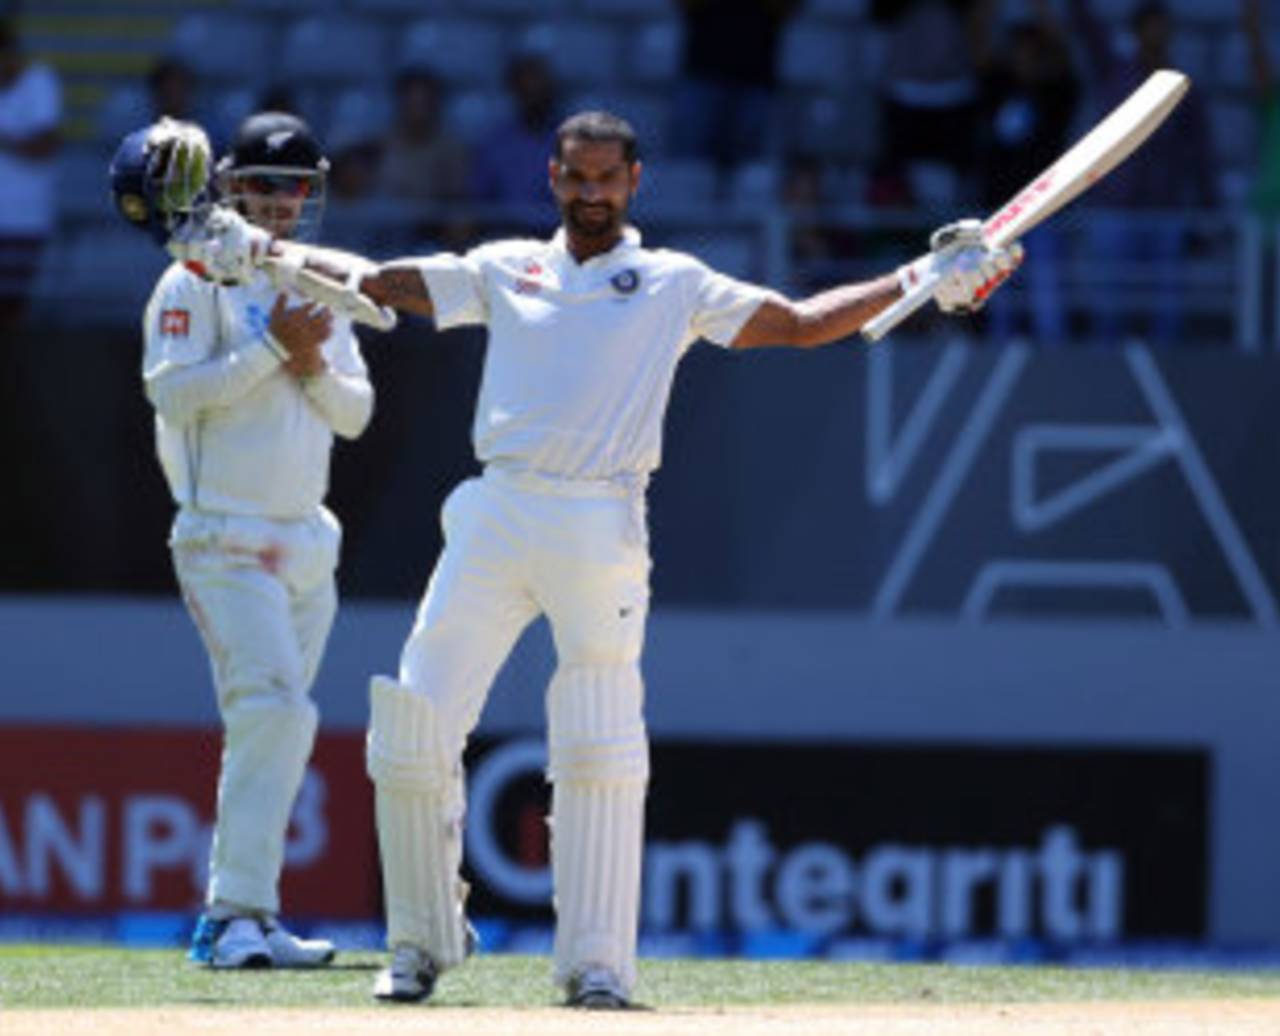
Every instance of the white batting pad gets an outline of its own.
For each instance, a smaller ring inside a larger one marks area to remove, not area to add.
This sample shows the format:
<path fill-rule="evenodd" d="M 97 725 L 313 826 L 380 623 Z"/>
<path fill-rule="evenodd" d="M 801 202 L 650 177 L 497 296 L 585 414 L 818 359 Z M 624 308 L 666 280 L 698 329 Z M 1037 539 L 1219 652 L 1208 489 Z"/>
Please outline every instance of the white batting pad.
<path fill-rule="evenodd" d="M 452 740 L 441 727 L 439 712 L 431 700 L 386 677 L 374 677 L 371 683 L 371 721 L 367 750 L 367 769 L 376 786 L 376 812 L 388 930 L 388 947 L 407 943 L 424 949 L 440 971 L 461 963 L 466 954 L 463 886 L 459 877 L 464 809 L 461 758 L 444 748 Z"/>
<path fill-rule="evenodd" d="M 611 666 L 562 666 L 552 680 L 548 698 L 550 776 L 554 784 L 552 810 L 552 854 L 557 922 L 554 953 L 556 982 L 563 985 L 584 968 L 601 965 L 615 973 L 629 996 L 636 974 L 635 960 L 641 878 L 644 806 L 649 770 L 647 738 L 642 714 L 643 690 L 638 664 Z"/>
<path fill-rule="evenodd" d="M 318 719 L 316 707 L 306 698 L 285 699 L 262 695 L 240 697 L 224 710 L 224 745 L 218 791 L 217 815 L 211 852 L 208 900 L 235 903 L 274 914 L 279 912 L 278 887 L 289 815 L 301 784 L 314 739 Z"/>

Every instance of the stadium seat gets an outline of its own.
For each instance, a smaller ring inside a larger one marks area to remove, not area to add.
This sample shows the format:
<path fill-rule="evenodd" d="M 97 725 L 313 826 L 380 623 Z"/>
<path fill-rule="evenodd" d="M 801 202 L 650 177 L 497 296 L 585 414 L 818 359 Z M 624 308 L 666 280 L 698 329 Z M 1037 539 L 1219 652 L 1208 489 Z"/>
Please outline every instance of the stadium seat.
<path fill-rule="evenodd" d="M 495 26 L 485 21 L 460 19 L 424 20 L 412 22 L 403 37 L 398 57 L 399 66 L 416 65 L 430 68 L 448 82 L 471 85 L 496 87 L 501 81 L 504 64 L 504 53 L 500 32 Z"/>
<path fill-rule="evenodd" d="M 239 7 L 253 11 L 276 13 L 317 14 L 334 11 L 339 7 L 341 0 L 239 0 Z"/>
<path fill-rule="evenodd" d="M 1220 25 L 1224 27 L 1238 25 L 1240 7 L 1239 0 L 1164 0 L 1175 22 L 1184 23 Z"/>
<path fill-rule="evenodd" d="M 330 151 L 336 150 L 355 139 L 366 141 L 382 137 L 389 130 L 392 120 L 393 103 L 389 92 L 384 89 L 372 89 L 365 87 L 353 87 L 342 90 L 334 99 L 328 114 L 327 125 L 321 138 Z"/>
<path fill-rule="evenodd" d="M 61 287 L 63 299 L 75 298 L 83 313 L 99 313 L 136 321 L 156 280 L 169 264 L 168 255 L 145 235 L 115 220 L 114 215 L 109 223 L 91 225 L 74 235 L 65 254 L 64 278 Z"/>
<path fill-rule="evenodd" d="M 104 145 L 68 144 L 57 155 L 57 196 L 59 217 L 101 216 L 112 211 L 108 174 L 108 170 L 112 149 Z"/>
<path fill-rule="evenodd" d="M 784 125 L 790 151 L 798 154 L 829 159 L 870 159 L 876 147 L 877 108 L 875 98 L 866 90 L 836 96 L 825 93 L 794 94 L 785 99 Z"/>
<path fill-rule="evenodd" d="M 673 0 L 577 0 L 578 7 L 586 13 L 604 16 L 652 17 L 675 14 L 676 4 Z"/>
<path fill-rule="evenodd" d="M 1209 121 L 1217 163 L 1223 167 L 1239 167 L 1252 166 L 1257 160 L 1257 118 L 1253 108 L 1249 103 L 1218 100 L 1210 103 Z"/>
<path fill-rule="evenodd" d="M 646 163 L 644 184 L 640 197 L 647 206 L 674 208 L 683 206 L 704 205 L 714 200 L 718 190 L 718 174 L 712 162 L 699 159 L 683 159 L 670 158 Z"/>
<path fill-rule="evenodd" d="M 742 279 L 750 280 L 761 277 L 759 251 L 753 234 L 749 232 L 737 232 L 718 230 L 686 230 L 665 239 L 666 247 L 691 254 L 717 271 Z"/>
<path fill-rule="evenodd" d="M 368 82 L 377 80 L 386 74 L 387 60 L 386 49 L 381 27 L 366 20 L 335 18 L 307 17 L 294 23 L 287 28 L 282 42 L 279 75 L 287 82 L 323 81 L 328 82 Z"/>
<path fill-rule="evenodd" d="M 123 136 L 150 122 L 153 110 L 150 98 L 144 86 L 136 83 L 129 83 L 115 89 L 102 104 L 97 116 L 97 131 L 102 140 L 111 142 L 113 147 Z"/>
<path fill-rule="evenodd" d="M 254 70 L 265 70 L 268 66 L 269 31 L 264 19 L 228 16 L 211 13 L 198 13 L 184 16 L 176 25 L 170 43 L 171 52 L 191 67 L 198 77 L 205 79 L 235 79 L 239 81 L 255 78 Z"/>
<path fill-rule="evenodd" d="M 615 76 L 620 55 L 613 31 L 601 23 L 571 22 L 557 23 L 540 21 L 527 26 L 518 36 L 516 51 L 542 54 L 550 61 L 559 81 L 567 86 L 598 87 L 611 84 Z"/>
<path fill-rule="evenodd" d="M 628 61 L 626 73 L 631 80 L 637 83 L 649 85 L 667 85 L 679 75 L 683 51 L 683 27 L 679 21 L 672 19 L 645 22 L 637 30 L 628 32 L 626 49 Z"/>
<path fill-rule="evenodd" d="M 588 91 L 573 96 L 567 107 L 567 111 L 579 111 L 592 109 L 604 109 L 625 118 L 635 128 L 641 152 L 646 158 L 663 154 L 667 151 L 669 106 L 664 96 L 634 91 Z"/>
<path fill-rule="evenodd" d="M 845 21 L 860 21 L 867 17 L 868 9 L 868 0 L 806 0 L 800 12 L 805 16 Z"/>
<path fill-rule="evenodd" d="M 731 172 L 728 193 L 731 203 L 743 208 L 768 206 L 778 203 L 782 184 L 781 170 L 776 163 L 768 161 L 749 161 L 741 164 Z"/>
<path fill-rule="evenodd" d="M 229 138 L 234 129 L 257 108 L 258 95 L 254 90 L 244 87 L 234 87 L 216 94 L 212 100 L 211 109 L 212 120 L 223 134 Z M 215 129 L 207 127 L 212 134 Z"/>
<path fill-rule="evenodd" d="M 381 14 L 423 16 L 446 16 L 453 13 L 457 5 L 454 0 L 348 0 L 349 6 L 357 12 L 366 11 Z"/>
<path fill-rule="evenodd" d="M 1252 90 L 1254 86 L 1253 71 L 1247 40 L 1242 32 L 1228 32 L 1219 37 L 1215 62 L 1215 82 L 1218 87 L 1231 90 Z M 1267 41 L 1268 51 L 1273 65 L 1280 65 L 1280 25 Z"/>
<path fill-rule="evenodd" d="M 455 94 L 446 104 L 446 122 L 453 131 L 470 143 L 479 143 L 494 125 L 510 112 L 510 104 L 506 96 L 490 90 L 472 90 Z"/>
<path fill-rule="evenodd" d="M 532 16 L 543 17 L 556 14 L 566 6 L 566 0 L 466 0 L 465 8 L 468 14 Z"/>
<path fill-rule="evenodd" d="M 1170 44 L 1171 64 L 1191 77 L 1198 89 L 1209 91 L 1216 86 L 1216 70 L 1209 38 L 1205 33 L 1184 30 L 1176 34 Z"/>
<path fill-rule="evenodd" d="M 847 34 L 832 31 L 830 26 L 808 20 L 792 22 L 784 31 L 779 62 L 779 79 L 786 86 L 838 90 L 848 81 L 851 62 Z"/>

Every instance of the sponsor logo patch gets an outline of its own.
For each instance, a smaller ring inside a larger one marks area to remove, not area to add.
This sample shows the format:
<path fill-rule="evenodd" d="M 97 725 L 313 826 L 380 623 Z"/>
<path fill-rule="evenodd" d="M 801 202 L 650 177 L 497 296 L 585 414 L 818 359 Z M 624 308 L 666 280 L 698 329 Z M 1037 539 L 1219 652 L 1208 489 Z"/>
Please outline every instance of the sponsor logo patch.
<path fill-rule="evenodd" d="M 182 309 L 168 309 L 161 312 L 160 320 L 160 330 L 163 335 L 178 337 L 185 337 L 189 334 L 190 326 L 190 314 L 188 310 Z"/>

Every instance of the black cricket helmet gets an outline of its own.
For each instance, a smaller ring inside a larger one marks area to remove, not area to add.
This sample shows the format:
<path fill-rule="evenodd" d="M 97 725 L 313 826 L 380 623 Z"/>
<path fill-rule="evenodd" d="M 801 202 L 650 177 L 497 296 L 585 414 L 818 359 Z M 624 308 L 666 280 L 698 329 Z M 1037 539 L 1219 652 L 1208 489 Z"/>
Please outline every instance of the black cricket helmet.
<path fill-rule="evenodd" d="M 329 162 L 319 142 L 305 121 L 289 112 L 267 111 L 250 115 L 239 126 L 228 153 L 217 164 L 218 187 L 221 198 L 248 218 L 277 236 L 312 240 L 318 232 L 324 206 Z"/>

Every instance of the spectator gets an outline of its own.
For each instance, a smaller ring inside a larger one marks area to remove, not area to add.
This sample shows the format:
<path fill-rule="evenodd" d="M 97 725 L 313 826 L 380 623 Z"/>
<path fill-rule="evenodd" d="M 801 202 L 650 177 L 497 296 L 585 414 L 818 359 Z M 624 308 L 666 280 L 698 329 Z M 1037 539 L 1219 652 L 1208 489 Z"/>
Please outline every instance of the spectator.
<path fill-rule="evenodd" d="M 859 251 L 855 235 L 823 218 L 823 209 L 833 202 L 824 180 L 822 163 L 813 157 L 795 157 L 789 159 L 782 185 L 782 200 L 790 218 L 791 232 L 791 254 L 796 270 L 795 288 L 810 291 L 838 280 L 849 278 L 848 261 Z"/>
<path fill-rule="evenodd" d="M 1140 263 L 1149 267 L 1156 287 L 1156 311 L 1145 328 L 1154 340 L 1165 344 L 1176 339 L 1182 327 L 1178 272 L 1190 242 L 1186 226 L 1179 219 L 1155 218 L 1163 213 L 1203 210 L 1216 204 L 1216 191 L 1207 116 L 1200 93 L 1192 88 L 1171 117 L 1138 152 L 1110 173 L 1091 194 L 1090 201 L 1108 212 L 1096 212 L 1091 216 L 1090 255 L 1102 259 L 1114 259 L 1135 269 Z M 1085 0 L 1067 0 L 1073 34 L 1083 40 L 1094 80 L 1100 84 L 1099 100 L 1104 113 L 1120 103 L 1153 72 L 1170 64 L 1169 46 L 1175 26 L 1161 0 L 1142 0 L 1130 15 L 1129 26 L 1136 46 L 1132 56 L 1118 52 Z M 1110 342 L 1127 330 L 1120 320 L 1120 300 L 1110 284 L 1095 303 L 1095 336 Z M 1124 270 L 1109 279 L 1113 283 L 1129 271 Z"/>
<path fill-rule="evenodd" d="M 1071 61 L 1067 39 L 1048 0 L 1035 0 L 1035 18 L 1011 23 L 1002 51 L 991 50 L 991 26 L 996 6 L 989 0 L 982 1 L 977 22 L 977 57 L 979 72 L 979 189 L 983 212 L 995 211 L 1051 164 L 1067 148 L 1079 94 L 1079 82 Z M 1066 321 L 1061 295 L 1061 258 L 1064 247 L 1061 225 L 1051 221 L 1034 230 L 1026 246 L 1036 259 L 1026 269 L 1023 283 L 1030 298 L 1030 327 L 1039 343 L 1060 344 L 1066 340 Z M 988 326 L 993 338 L 1005 338 L 1017 328 L 1009 299 L 1004 292 L 991 305 Z"/>
<path fill-rule="evenodd" d="M 885 168 L 900 171 L 911 184 L 911 192 L 918 204 L 950 209 L 967 199 L 968 181 L 973 172 L 978 119 L 978 86 L 971 20 L 976 17 L 971 0 L 872 0 L 871 18 L 884 26 L 886 48 L 880 108 L 880 156 Z"/>
<path fill-rule="evenodd" d="M 686 35 L 682 72 L 674 93 L 673 151 L 684 156 L 711 158 L 725 170 L 742 161 L 759 158 L 776 149 L 776 120 L 773 112 L 780 42 L 786 23 L 799 6 L 798 0 L 679 0 Z"/>
<path fill-rule="evenodd" d="M 506 68 L 505 87 L 510 99 L 510 111 L 487 134 L 478 153 L 474 178 L 474 192 L 477 200 L 515 206 L 541 206 L 552 216 L 547 157 L 554 149 L 559 113 L 557 84 L 547 59 L 539 53 L 527 51 L 514 55 Z"/>
<path fill-rule="evenodd" d="M 196 103 L 196 82 L 194 73 L 183 60 L 173 57 L 162 57 L 152 67 L 147 76 L 147 86 L 152 106 L 152 122 L 163 116 L 185 121 L 200 121 Z"/>
<path fill-rule="evenodd" d="M 420 202 L 451 202 L 463 200 L 467 196 L 469 179 L 469 155 L 465 143 L 443 126 L 444 93 L 442 84 L 433 71 L 419 67 L 411 67 L 400 72 L 394 83 L 394 123 L 384 145 L 380 180 L 382 190 L 393 197 Z"/>
<path fill-rule="evenodd" d="M 0 19 L 0 328 L 9 329 L 23 317 L 41 253 L 54 228 L 56 214 L 54 188 L 56 155 L 60 147 L 61 85 L 52 68 L 26 58 L 13 22 Z"/>
<path fill-rule="evenodd" d="M 370 219 L 368 208 L 375 204 L 380 163 L 381 143 L 377 127 L 367 122 L 357 124 L 341 123 L 332 126 L 328 133 L 329 161 L 325 198 L 327 235 L 333 245 L 342 249 L 380 251 L 384 246 L 380 233 L 384 228 L 379 221 Z M 398 250 L 393 243 L 391 250 Z"/>
<path fill-rule="evenodd" d="M 379 179 L 381 191 L 385 196 L 426 208 L 425 218 L 415 220 L 414 233 L 419 240 L 430 240 L 445 248 L 464 248 L 474 233 L 469 221 L 455 217 L 441 218 L 440 207 L 465 200 L 470 189 L 470 157 L 467 144 L 444 125 L 443 116 L 445 97 L 443 84 L 434 72 L 424 67 L 410 67 L 401 71 L 394 82 L 394 114 L 392 129 L 383 142 Z"/>

